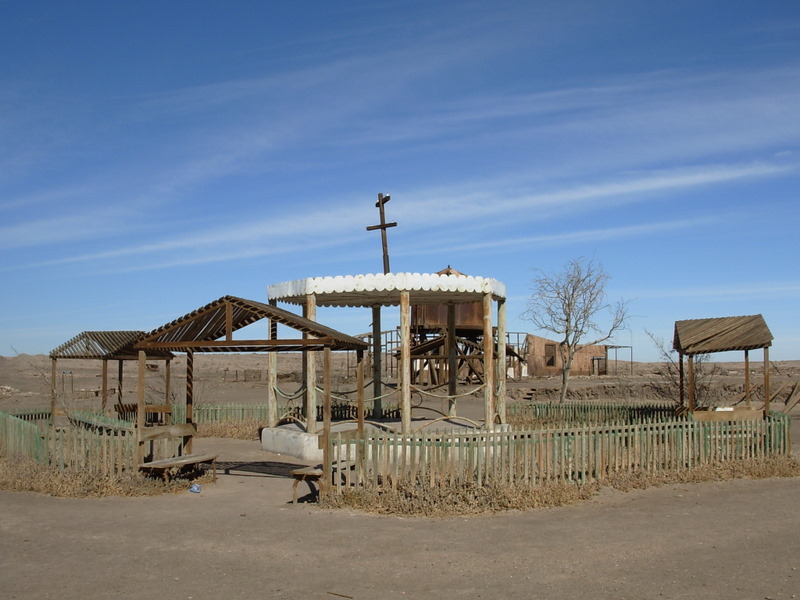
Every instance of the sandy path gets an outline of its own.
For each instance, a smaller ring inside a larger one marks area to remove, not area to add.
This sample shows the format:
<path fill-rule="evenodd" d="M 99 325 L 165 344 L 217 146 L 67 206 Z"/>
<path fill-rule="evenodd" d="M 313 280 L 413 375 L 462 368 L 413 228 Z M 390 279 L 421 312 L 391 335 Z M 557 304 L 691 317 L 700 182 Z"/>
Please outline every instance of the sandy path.
<path fill-rule="evenodd" d="M 33 494 L 0 492 L 0 598 L 255 598 L 519 598 L 791 598 L 800 593 L 800 514 L 797 509 L 800 480 L 741 481 L 673 486 L 629 493 L 605 492 L 596 499 L 576 506 L 466 519 L 404 519 L 319 510 L 312 505 L 291 505 L 291 480 L 279 475 L 287 469 L 285 458 L 261 453 L 256 442 L 197 440 L 221 452 L 220 459 L 229 466 L 240 460 L 262 463 L 221 475 L 217 485 L 205 485 L 202 492 L 148 498 L 87 500 L 57 499 Z"/>

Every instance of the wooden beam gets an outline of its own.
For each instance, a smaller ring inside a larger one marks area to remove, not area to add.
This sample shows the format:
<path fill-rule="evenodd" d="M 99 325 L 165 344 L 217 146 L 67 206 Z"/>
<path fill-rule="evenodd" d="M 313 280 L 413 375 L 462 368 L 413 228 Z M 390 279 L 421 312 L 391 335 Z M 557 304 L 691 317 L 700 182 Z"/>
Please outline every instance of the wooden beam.
<path fill-rule="evenodd" d="M 484 378 L 485 426 L 488 430 L 492 430 L 494 425 L 494 379 L 493 375 L 494 367 L 494 339 L 492 325 L 492 297 L 491 293 L 485 293 L 483 297 L 483 364 Z"/>
<path fill-rule="evenodd" d="M 498 316 L 497 339 L 497 354 L 496 361 L 497 367 L 495 371 L 497 378 L 497 388 L 496 411 L 502 424 L 507 423 L 506 404 L 506 379 L 507 375 L 506 370 L 506 304 L 504 299 L 499 299 L 497 304 Z"/>
<path fill-rule="evenodd" d="M 764 347 L 763 351 L 764 357 L 764 389 L 765 405 L 764 407 L 765 415 L 769 416 L 770 408 L 770 370 L 769 351 L 769 347 Z"/>
<path fill-rule="evenodd" d="M 108 359 L 103 359 L 102 364 L 102 372 L 101 395 L 102 397 L 101 408 L 104 414 L 107 407 L 108 395 Z"/>
<path fill-rule="evenodd" d="M 137 451 L 137 464 L 142 464 L 144 461 L 144 442 L 142 438 L 143 430 L 145 426 L 145 412 L 144 408 L 145 390 L 146 353 L 140 350 L 138 354 L 138 368 L 137 391 L 137 413 L 136 417 L 137 437 L 138 442 Z"/>
<path fill-rule="evenodd" d="M 177 341 L 167 342 L 148 342 L 140 344 L 140 348 L 156 350 L 172 350 L 181 351 L 187 349 L 208 348 L 253 347 L 296 346 L 301 349 L 310 346 L 331 346 L 336 344 L 332 337 L 321 337 L 319 338 L 296 339 L 238 340 Z"/>
<path fill-rule="evenodd" d="M 746 406 L 751 409 L 751 395 L 750 376 L 750 372 L 749 351 L 745 349 L 744 354 L 745 382 L 745 394 Z"/>
<path fill-rule="evenodd" d="M 381 331 L 381 306 L 377 304 L 372 306 L 372 345 L 373 367 L 373 396 L 375 399 L 373 402 L 373 418 L 377 419 L 382 416 L 382 370 L 382 354 Z"/>
<path fill-rule="evenodd" d="M 401 397 L 401 430 L 404 435 L 410 433 L 411 427 L 411 372 L 410 349 L 410 301 L 409 292 L 404 290 L 400 294 L 400 333 L 401 353 L 399 377 Z"/>
<path fill-rule="evenodd" d="M 194 353 L 191 349 L 186 351 L 186 399 L 185 403 L 186 407 L 185 423 L 189 424 L 193 424 L 193 385 L 194 363 Z M 184 440 L 186 452 L 191 454 L 192 450 L 192 437 Z"/>
<path fill-rule="evenodd" d="M 691 412 L 695 410 L 695 372 L 693 355 L 688 355 L 687 363 L 688 361 L 688 410 Z"/>
<path fill-rule="evenodd" d="M 225 331 L 226 341 L 230 342 L 233 338 L 233 307 L 230 301 L 225 302 Z"/>
<path fill-rule="evenodd" d="M 167 359 L 165 362 L 165 404 L 171 406 L 171 359 Z M 172 424 L 171 410 L 165 417 L 165 424 Z"/>
<path fill-rule="evenodd" d="M 320 494 L 323 495 L 327 493 L 330 488 L 332 480 L 331 445 L 331 370 L 330 349 L 326 348 L 323 355 L 323 391 L 324 389 L 323 401 L 323 476 L 320 488 Z"/>
<path fill-rule="evenodd" d="M 447 304 L 447 327 L 446 338 L 448 382 L 449 407 L 448 414 L 452 417 L 457 416 L 457 402 L 455 398 L 457 391 L 458 368 L 457 363 L 456 317 L 456 306 L 453 302 Z"/>
<path fill-rule="evenodd" d="M 305 394 L 304 401 L 306 413 L 307 433 L 315 433 L 317 426 L 317 398 L 316 383 L 317 373 L 316 356 L 309 353 L 303 353 L 303 371 L 305 386 Z M 303 310 L 303 316 L 313 322 L 316 318 L 316 296 L 313 294 L 307 294 Z M 311 343 L 318 343 L 318 341 L 310 338 L 309 334 L 304 334 L 304 341 Z"/>

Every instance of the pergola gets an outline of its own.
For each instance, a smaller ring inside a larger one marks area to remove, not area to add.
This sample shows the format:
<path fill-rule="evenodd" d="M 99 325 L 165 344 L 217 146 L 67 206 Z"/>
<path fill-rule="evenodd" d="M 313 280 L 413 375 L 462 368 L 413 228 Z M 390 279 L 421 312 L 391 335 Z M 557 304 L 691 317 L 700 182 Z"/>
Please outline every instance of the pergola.
<path fill-rule="evenodd" d="M 232 296 L 224 296 L 144 335 L 137 340 L 134 346 L 138 352 L 139 370 L 138 392 L 139 414 L 144 400 L 145 362 L 150 355 L 166 352 L 181 352 L 186 354 L 186 421 L 192 423 L 194 353 L 199 352 L 264 352 L 270 355 L 267 390 L 268 426 L 275 426 L 278 420 L 276 399 L 274 393 L 277 382 L 276 353 L 290 351 L 307 353 L 322 351 L 325 357 L 324 375 L 326 395 L 325 420 L 330 422 L 330 351 L 355 350 L 359 357 L 359 372 L 362 372 L 361 359 L 368 346 L 365 342 L 275 306 Z M 263 319 L 268 321 L 267 337 L 260 339 L 234 339 L 234 332 Z M 300 333 L 299 338 L 278 338 L 278 324 Z M 307 431 L 315 433 L 316 405 L 312 414 L 308 415 Z"/>
<path fill-rule="evenodd" d="M 123 366 L 125 361 L 137 360 L 138 356 L 133 346 L 136 341 L 144 335 L 143 331 L 123 330 L 119 331 L 84 331 L 51 351 L 49 355 L 51 359 L 51 401 L 53 413 L 55 415 L 57 361 L 63 359 L 79 359 L 98 360 L 102 361 L 102 380 L 101 393 L 103 410 L 107 408 L 108 394 L 108 362 L 115 359 L 118 363 L 118 380 L 117 393 L 118 401 L 121 402 L 122 396 Z M 170 361 L 174 357 L 171 352 L 165 351 L 153 352 L 151 357 L 166 361 L 168 374 Z"/>
<path fill-rule="evenodd" d="M 673 347 L 679 354 L 680 395 L 681 405 L 684 405 L 684 368 L 683 357 L 688 356 L 688 411 L 695 410 L 694 382 L 694 357 L 703 354 L 731 351 L 743 351 L 745 363 L 745 397 L 750 408 L 750 379 L 749 350 L 763 349 L 764 365 L 764 376 L 765 414 L 769 413 L 770 390 L 769 385 L 769 350 L 773 337 L 762 316 L 758 315 L 684 320 L 675 322 Z"/>
<path fill-rule="evenodd" d="M 309 278 L 271 285 L 268 289 L 269 303 L 282 302 L 302 306 L 304 317 L 314 320 L 317 306 L 334 307 L 370 307 L 372 311 L 373 335 L 373 378 L 375 399 L 381 398 L 381 308 L 385 306 L 400 306 L 400 356 L 399 381 L 401 412 L 401 427 L 404 434 L 410 431 L 411 417 L 411 360 L 410 309 L 412 305 L 438 304 L 448 306 L 447 346 L 454 365 L 455 359 L 455 304 L 471 302 L 481 303 L 483 315 L 483 351 L 485 426 L 491 428 L 496 418 L 505 423 L 505 343 L 497 344 L 497 357 L 494 351 L 493 302 L 497 302 L 497 339 L 506 340 L 505 287 L 500 281 L 489 278 L 441 273 L 388 273 Z M 308 361 L 304 367 L 308 404 L 315 405 L 312 382 L 316 378 L 314 361 Z M 456 369 L 450 368 L 451 390 L 455 383 Z"/>

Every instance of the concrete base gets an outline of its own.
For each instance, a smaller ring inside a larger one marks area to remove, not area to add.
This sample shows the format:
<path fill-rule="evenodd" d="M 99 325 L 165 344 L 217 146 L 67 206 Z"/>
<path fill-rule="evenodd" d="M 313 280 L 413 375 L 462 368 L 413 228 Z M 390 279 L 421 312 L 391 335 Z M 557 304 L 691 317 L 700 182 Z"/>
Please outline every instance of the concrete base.
<path fill-rule="evenodd" d="M 273 428 L 264 428 L 261 432 L 261 441 L 262 449 L 269 452 L 289 456 L 311 462 L 321 462 L 323 457 L 322 449 L 319 448 L 319 435 L 304 432 L 295 426 L 281 426 Z"/>

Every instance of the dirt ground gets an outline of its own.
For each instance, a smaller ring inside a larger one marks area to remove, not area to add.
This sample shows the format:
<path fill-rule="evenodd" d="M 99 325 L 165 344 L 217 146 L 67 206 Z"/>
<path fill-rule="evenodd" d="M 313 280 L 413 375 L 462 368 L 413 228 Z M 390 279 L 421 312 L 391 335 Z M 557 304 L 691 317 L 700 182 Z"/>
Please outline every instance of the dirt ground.
<path fill-rule="evenodd" d="M 292 482 L 287 476 L 298 460 L 262 452 L 258 442 L 204 438 L 195 441 L 196 449 L 218 452 L 221 472 L 216 484 L 205 484 L 200 492 L 141 498 L 62 499 L 27 493 L 0 492 L 0 598 L 179 598 L 196 600 L 223 598 L 435 598 L 674 598 L 779 599 L 800 597 L 800 479 L 751 480 L 670 486 L 626 493 L 608 490 L 591 500 L 572 506 L 479 517 L 442 519 L 381 517 L 346 511 L 322 510 L 309 503 L 291 504 Z M 46 396 L 30 359 L 23 378 L 5 359 L 0 360 L 0 384 L 18 390 L 2 399 L 4 407 L 39 406 Z M 224 382 L 207 386 L 208 397 L 240 384 Z M 796 417 L 793 438 L 798 443 Z"/>

